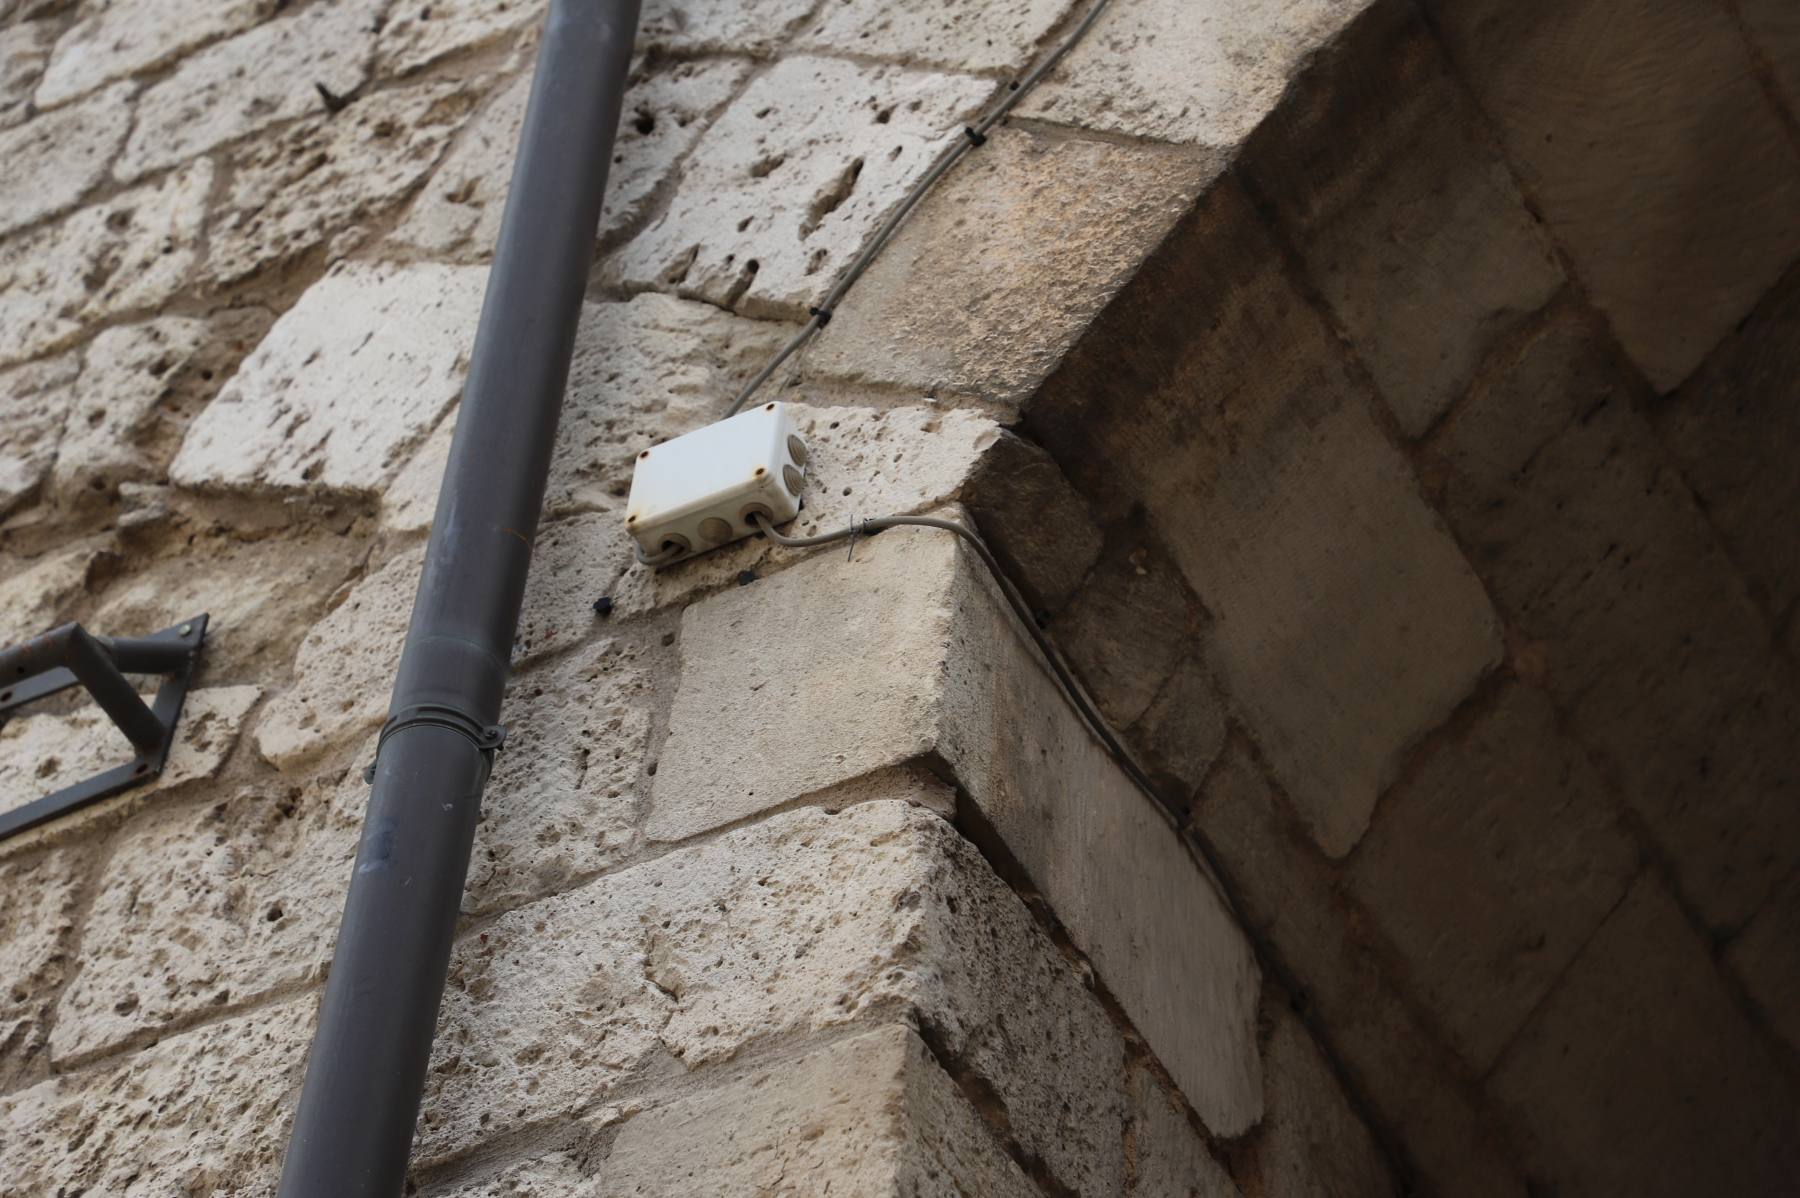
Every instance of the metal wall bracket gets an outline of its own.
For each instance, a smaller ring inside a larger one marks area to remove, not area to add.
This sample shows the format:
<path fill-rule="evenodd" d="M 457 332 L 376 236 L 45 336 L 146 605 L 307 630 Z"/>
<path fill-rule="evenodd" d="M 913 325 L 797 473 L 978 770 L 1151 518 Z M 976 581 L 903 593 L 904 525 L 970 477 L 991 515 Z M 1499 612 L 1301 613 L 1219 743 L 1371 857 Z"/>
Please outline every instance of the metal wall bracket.
<path fill-rule="evenodd" d="M 0 812 L 0 840 L 154 779 L 162 772 L 206 632 L 208 615 L 202 614 L 145 638 L 96 638 L 77 624 L 66 624 L 12 648 L 0 650 L 0 727 L 22 706 L 81 684 L 131 743 L 137 755 L 129 761 L 12 810 Z M 153 702 L 146 704 L 125 674 L 164 676 Z"/>

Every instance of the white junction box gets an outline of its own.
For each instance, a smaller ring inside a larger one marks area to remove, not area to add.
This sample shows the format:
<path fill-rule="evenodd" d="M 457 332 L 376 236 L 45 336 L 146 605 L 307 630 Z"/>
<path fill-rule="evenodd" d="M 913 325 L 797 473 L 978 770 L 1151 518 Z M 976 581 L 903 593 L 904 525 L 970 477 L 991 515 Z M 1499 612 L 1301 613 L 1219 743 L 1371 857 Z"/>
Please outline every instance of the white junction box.
<path fill-rule="evenodd" d="M 749 519 L 754 513 L 775 527 L 793 520 L 799 511 L 809 455 L 786 404 L 773 401 L 643 451 L 638 455 L 627 507 L 627 526 L 644 557 L 659 566 L 686 559 L 755 533 Z"/>

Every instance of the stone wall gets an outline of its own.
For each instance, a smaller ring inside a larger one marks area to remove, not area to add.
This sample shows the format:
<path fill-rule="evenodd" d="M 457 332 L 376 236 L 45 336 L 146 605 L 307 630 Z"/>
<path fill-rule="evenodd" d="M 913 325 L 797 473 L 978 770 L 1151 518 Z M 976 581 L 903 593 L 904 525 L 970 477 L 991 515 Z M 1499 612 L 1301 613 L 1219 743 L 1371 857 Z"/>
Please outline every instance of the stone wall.
<path fill-rule="evenodd" d="M 1796 36 L 1779 4 L 1116 0 L 1089 37 L 928 200 L 768 397 L 793 403 L 813 451 L 803 533 L 893 511 L 958 514 L 977 523 L 1162 793 L 1139 794 L 1079 722 L 977 560 L 948 536 L 904 529 L 813 556 L 750 541 L 655 575 L 633 561 L 621 516 L 636 451 L 716 418 L 950 137 L 1086 10 L 1063 0 L 648 0 L 503 718 L 512 732 L 487 793 L 414 1156 L 413 1190 L 435 1196 L 695 1193 L 1081 1195 L 1770 1192 L 1794 1170 L 1795 564 L 1784 526 L 1795 336 Z M 157 782 L 0 846 L 0 1192 L 272 1193 L 337 918 L 505 191 L 541 5 L 513 0 L 165 0 L 0 0 L 0 398 L 0 644 L 68 619 L 131 635 L 209 610 L 215 628 L 170 769 Z M 0 730 L 0 808 L 18 805 L 110 759 L 105 727 L 74 702 L 39 707 Z"/>

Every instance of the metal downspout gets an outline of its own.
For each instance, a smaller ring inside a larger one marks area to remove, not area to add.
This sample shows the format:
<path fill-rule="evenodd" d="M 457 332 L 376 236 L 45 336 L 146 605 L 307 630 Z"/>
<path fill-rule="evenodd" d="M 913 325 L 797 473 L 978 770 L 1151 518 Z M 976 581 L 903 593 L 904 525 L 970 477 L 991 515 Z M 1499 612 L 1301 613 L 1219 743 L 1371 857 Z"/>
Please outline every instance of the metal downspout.
<path fill-rule="evenodd" d="M 639 0 L 551 0 L 499 239 L 366 812 L 355 865 L 283 1171 L 280 1198 L 395 1198 L 404 1182 L 481 799 L 492 759 L 491 732 L 498 718 L 599 218 L 639 12 Z"/>

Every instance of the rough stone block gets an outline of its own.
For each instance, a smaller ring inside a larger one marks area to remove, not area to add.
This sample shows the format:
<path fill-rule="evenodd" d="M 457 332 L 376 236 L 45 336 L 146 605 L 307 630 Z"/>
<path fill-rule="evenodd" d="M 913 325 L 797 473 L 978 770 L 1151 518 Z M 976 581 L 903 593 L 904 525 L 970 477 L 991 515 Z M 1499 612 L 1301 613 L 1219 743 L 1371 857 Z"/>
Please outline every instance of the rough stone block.
<path fill-rule="evenodd" d="M 734 52 L 765 52 L 789 44 L 790 36 L 815 7 L 809 0 L 645 0 L 640 23 L 640 44 L 679 50 L 713 49 Z"/>
<path fill-rule="evenodd" d="M 1265 1054 L 1265 1072 L 1268 1080 L 1265 1121 L 1246 1164 L 1254 1179 L 1245 1178 L 1245 1192 L 1252 1198 L 1280 1198 L 1287 1195 L 1328 1194 L 1336 1198 L 1391 1198 L 1401 1192 L 1369 1130 L 1346 1101 L 1338 1081 L 1299 1020 L 1286 1012 L 1277 1017 Z"/>
<path fill-rule="evenodd" d="M 669 668 L 659 658 L 639 663 L 642 653 L 618 642 L 603 641 L 512 680 L 501 716 L 510 736 L 487 787 L 468 880 L 464 909 L 473 914 L 509 907 L 561 890 L 616 863 L 634 848 L 645 790 L 653 696 L 651 671 Z"/>
<path fill-rule="evenodd" d="M 800 47 L 849 54 L 874 54 L 925 63 L 946 69 L 973 72 L 1011 70 L 1026 64 L 1039 44 L 1068 9 L 1063 0 L 1005 0 L 1001 3 L 943 3 L 939 0 L 903 0 L 874 9 L 856 0 L 831 0 L 799 39 Z"/>
<path fill-rule="evenodd" d="M 914 388 L 929 393 L 948 388 L 1005 403 L 1019 403 L 1029 396 L 1104 305 L 1157 245 L 1218 169 L 1216 157 L 1001 128 L 934 188 L 844 301 L 810 352 L 811 367 L 827 376 Z"/>
<path fill-rule="evenodd" d="M 201 160 L 188 169 L 73 213 L 56 222 L 0 241 L 0 328 L 7 332 L 0 344 L 0 365 L 30 357 L 68 341 L 86 325 L 113 315 L 159 307 L 183 285 L 197 257 L 214 170 L 210 160 Z"/>
<path fill-rule="evenodd" d="M 463 85 L 439 84 L 376 93 L 327 118 L 295 124 L 271 136 L 250 141 L 233 155 L 230 187 L 214 215 L 205 272 L 212 283 L 226 283 L 281 264 L 317 246 L 326 245 L 335 256 L 364 235 L 366 225 L 381 218 L 415 190 L 473 107 L 477 93 Z"/>
<path fill-rule="evenodd" d="M 819 58 L 796 57 L 780 60 L 753 81 L 695 144 L 666 211 L 601 267 L 611 278 L 635 288 L 667 289 L 756 315 L 798 316 L 825 291 L 883 217 L 932 162 L 991 84 L 976 78 Z"/>
<path fill-rule="evenodd" d="M 544 6 L 522 0 L 408 0 L 393 5 L 379 31 L 376 54 L 378 67 L 384 74 L 404 74 L 419 70 L 447 57 L 473 50 L 519 32 L 527 26 L 541 24 L 545 14 Z"/>
<path fill-rule="evenodd" d="M 1441 463 L 1443 511 L 1522 640 L 1541 682 L 1568 711 L 1578 737 L 1605 755 L 1623 790 L 1673 863 L 1683 892 L 1719 931 L 1740 927 L 1800 856 L 1800 807 L 1793 728 L 1800 725 L 1800 699 L 1782 663 L 1772 659 L 1773 635 L 1643 418 L 1631 406 L 1628 389 L 1577 322 L 1559 318 L 1523 349 L 1519 360 L 1452 414 L 1431 444 Z"/>
<path fill-rule="evenodd" d="M 485 284 L 485 269 L 425 264 L 398 266 L 342 264 L 305 292 L 279 320 L 209 407 L 194 422 L 170 472 L 174 482 L 187 487 L 378 492 L 404 462 L 404 454 L 423 439 L 460 393 Z"/>
<path fill-rule="evenodd" d="M 281 7 L 279 0 L 218 0 L 214 3 L 184 4 L 173 14 L 167 0 L 112 0 L 97 4 L 83 4 L 80 18 L 61 34 L 33 99 L 39 108 L 53 107 L 113 80 L 163 66 L 204 43 L 242 31 L 265 19 Z"/>
<path fill-rule="evenodd" d="M 1019 107 L 1020 115 L 1157 140 L 1230 147 L 1240 141 L 1273 109 L 1306 57 L 1330 40 L 1369 0 L 1117 0 L 1087 36 Z"/>
<path fill-rule="evenodd" d="M 1028 417 L 1040 440 L 1103 511 L 1122 516 L 1139 504 L 1213 617 L 1209 647 L 1232 696 L 1325 851 L 1339 857 L 1355 844 L 1408 746 L 1442 722 L 1500 655 L 1498 622 L 1475 576 L 1418 492 L 1411 466 L 1382 433 L 1323 321 L 1287 278 L 1275 247 L 1239 187 L 1220 183 L 1104 316 L 1031 406 Z M 1196 297 L 1193 279 L 1212 280 Z"/>
<path fill-rule="evenodd" d="M 1410 982 L 1477 1074 L 1483 1073 L 1623 894 L 1639 867 L 1639 854 L 1584 750 L 1558 730 L 1551 701 L 1542 693 L 1513 684 L 1470 725 L 1447 732 L 1388 798 L 1347 873 L 1347 886 L 1405 958 Z"/>
<path fill-rule="evenodd" d="M 1480 129 L 1481 118 L 1450 73 L 1433 38 L 1409 6 L 1374 6 L 1317 59 L 1247 146 L 1248 171 L 1273 208 L 1405 434 L 1418 437 L 1459 397 L 1486 351 L 1546 302 L 1563 281 L 1550 248 Z"/>
<path fill-rule="evenodd" d="M 1360 920 L 1343 911 L 1324 859 L 1280 811 L 1278 796 L 1241 744 L 1229 746 L 1196 804 L 1196 822 L 1237 884 L 1246 917 L 1286 961 L 1331 1034 L 1339 1057 L 1364 1084 L 1384 1124 L 1400 1135 L 1423 1184 L 1438 1193 L 1485 1198 L 1526 1198 L 1528 1191 L 1491 1114 L 1452 1075 L 1444 1055 L 1382 975 Z M 1270 1101 L 1277 1120 L 1284 1107 L 1277 1078 Z M 1267 1077 L 1283 1063 L 1270 1060 Z M 1268 1198 L 1291 1192 L 1277 1189 Z"/>
<path fill-rule="evenodd" d="M 1594 937 L 1493 1073 L 1492 1087 L 1532 1132 L 1526 1151 L 1530 1165 L 1546 1184 L 1568 1193 L 1631 1193 L 1651 1198 L 1700 1193 L 1777 1194 L 1800 1175 L 1800 1141 L 1794 1130 L 1794 1093 L 1761 1039 L 1753 1032 L 1721 986 L 1706 947 L 1653 877 L 1644 876 Z"/>
<path fill-rule="evenodd" d="M 1794 1050 L 1800 1050 L 1800 947 L 1800 888 L 1800 875 L 1791 876 L 1727 950 L 1727 960 L 1771 1027 Z"/>
<path fill-rule="evenodd" d="M 121 83 L 80 104 L 41 115 L 0 135 L 0 160 L 7 161 L 9 169 L 0 178 L 0 235 L 72 207 L 107 176 L 112 157 L 122 144 L 131 125 L 133 86 Z"/>
<path fill-rule="evenodd" d="M 1472 4 L 1432 0 L 1437 26 L 1495 125 L 1517 173 L 1630 357 L 1660 391 L 1675 388 L 1800 253 L 1800 157 L 1758 83 L 1741 33 L 1725 8 L 1644 0 L 1481 0 Z"/>
<path fill-rule="evenodd" d="M 1221 1165 L 1211 1155 L 1205 1139 L 1189 1122 L 1185 1112 L 1172 1102 L 1158 1081 L 1142 1065 L 1133 1068 L 1128 1086 L 1131 1106 L 1127 1142 L 1128 1179 L 1124 1193 L 1135 1198 L 1240 1198 L 1239 1190 Z"/>
<path fill-rule="evenodd" d="M 597 1195 L 677 1194 L 723 1198 L 739 1194 L 944 1195 L 980 1194 L 1003 1198 L 1030 1198 L 1041 1192 L 1007 1156 L 918 1036 L 905 1027 L 887 1027 L 783 1063 L 765 1066 L 733 1084 L 653 1108 L 624 1122 L 598 1175 Z"/>
<path fill-rule="evenodd" d="M 52 998 L 67 977 L 91 855 L 71 850 L 54 850 L 0 862 L 0 891 L 9 897 L 0 907 L 0 1090 L 12 1090 L 45 1071 L 43 1051 Z"/>
<path fill-rule="evenodd" d="M 943 1055 L 990 1086 L 1022 1148 L 1078 1194 L 1115 1194 L 1120 1186 L 1123 1046 L 1100 1009 L 1019 901 L 941 818 L 895 798 L 939 803 L 922 781 L 906 780 L 834 816 L 816 808 L 782 814 L 605 877 L 603 882 L 509 913 L 460 945 L 453 961 L 425 1104 L 419 1154 L 424 1162 L 459 1153 L 507 1129 L 583 1110 L 647 1074 L 717 1063 L 800 1034 L 859 1023 L 913 1021 Z M 1022 986 L 1035 996 L 1028 1006 L 1015 1001 Z"/>
<path fill-rule="evenodd" d="M 1800 606 L 1800 539 L 1792 535 L 1793 513 L 1800 508 L 1800 476 L 1785 448 L 1800 439 L 1800 405 L 1793 402 L 1793 380 L 1800 376 L 1800 274 L 1795 274 L 1766 300 L 1757 312 L 1727 338 L 1681 390 L 1652 413 L 1660 435 L 1734 559 L 1759 587 L 1778 618 Z"/>
<path fill-rule="evenodd" d="M 107 1068 L 55 1078 L 0 1099 L 0 1173 L 19 1194 L 85 1193 L 130 1196 L 162 1192 L 214 1194 L 224 1198 L 266 1198 L 275 1192 L 292 1104 L 300 1084 L 315 1002 L 310 995 L 165 1040 Z"/>
<path fill-rule="evenodd" d="M 1141 763 L 1169 795 L 1191 794 L 1225 745 L 1227 712 L 1215 674 L 1202 657 L 1191 654 L 1179 661 L 1143 716 L 1129 730 L 1133 746 L 1143 754 Z"/>
<path fill-rule="evenodd" d="M 341 603 L 307 633 L 296 656 L 294 684 L 266 707 L 255 732 L 258 750 L 279 769 L 289 770 L 337 742 L 354 737 L 380 723 L 386 716 L 393 680 L 419 580 L 424 553 L 422 545 L 399 554 L 356 584 Z"/>
<path fill-rule="evenodd" d="M 681 683 L 655 783 L 648 831 L 652 840 L 677 840 L 810 794 L 864 773 L 915 759 L 940 759 L 957 778 L 1210 1126 L 1227 1135 L 1255 1122 L 1259 1093 L 1253 1035 L 1257 967 L 1215 894 L 1150 800 L 1135 791 L 1073 714 L 972 558 L 947 533 L 897 528 L 858 548 L 854 561 L 826 553 L 749 588 L 715 596 L 683 614 Z"/>
<path fill-rule="evenodd" d="M 30 560 L 7 559 L 5 572 L 0 573 L 0 646 L 9 646 L 54 627 L 68 617 L 73 603 L 82 596 L 97 565 L 112 555 L 114 542 L 108 537 L 90 539 Z"/>
<path fill-rule="evenodd" d="M 1196 642 L 1203 615 L 1181 572 L 1149 530 L 1136 523 L 1111 528 L 1100 557 L 1077 592 L 1051 620 L 1049 630 L 1105 718 L 1116 728 L 1127 727 L 1143 716 L 1179 663 L 1178 652 Z"/>
<path fill-rule="evenodd" d="M 712 113 L 730 97 L 749 70 L 744 64 L 727 61 L 676 62 L 632 78 L 627 91 L 598 231 L 602 241 L 622 232 L 645 214 L 659 185 L 702 133 Z M 495 248 L 531 80 L 526 74 L 499 94 L 470 126 L 413 205 L 393 239 L 440 259 L 487 260 Z"/>
<path fill-rule="evenodd" d="M 454 431 L 456 414 L 453 408 L 414 453 L 382 494 L 379 524 L 385 531 L 401 534 L 412 534 L 428 531 L 433 521 Z"/>
<path fill-rule="evenodd" d="M 1001 432 L 994 421 L 967 411 L 909 407 L 879 412 L 854 408 L 814 408 L 796 404 L 795 416 L 810 449 L 804 511 L 785 532 L 801 537 L 844 527 L 854 518 L 928 511 L 958 496 L 973 464 Z M 792 551 L 777 549 L 761 538 L 750 538 L 671 569 L 653 572 L 636 563 L 620 515 L 600 524 L 612 547 L 609 553 L 620 568 L 610 588 L 615 618 L 648 612 L 683 602 L 741 580 L 742 574 L 784 567 L 797 560 Z"/>
<path fill-rule="evenodd" d="M 8 811 L 128 760 L 135 754 L 130 744 L 98 707 L 89 702 L 70 715 L 48 713 L 16 717 L 0 731 L 0 811 Z M 204 687 L 189 692 L 164 770 L 154 781 L 46 826 L 62 831 L 96 819 L 122 805 L 138 804 L 148 795 L 215 774 L 233 747 L 245 716 L 262 694 L 255 686 Z"/>
<path fill-rule="evenodd" d="M 0 129 L 9 128 L 27 119 L 31 114 L 30 100 L 59 32 L 55 22 L 47 21 L 18 22 L 0 30 Z"/>
<path fill-rule="evenodd" d="M 172 74 L 147 89 L 139 98 L 137 120 L 130 139 L 114 167 L 115 177 L 128 182 L 148 172 L 177 163 L 272 124 L 327 111 L 320 87 L 341 98 L 353 94 L 364 82 L 382 0 L 345 0 L 305 7 L 184 58 Z"/>
<path fill-rule="evenodd" d="M 319 978 L 329 963 L 357 837 L 359 811 L 336 793 L 358 787 L 362 762 L 344 763 L 297 786 L 256 786 L 219 801 L 156 806 L 131 821 L 118 835 L 92 901 L 72 982 L 60 999 L 49 1048 L 59 1067 L 80 1063 L 131 1041 L 167 1031 L 220 1007 L 238 1006 Z"/>
<path fill-rule="evenodd" d="M 52 489 L 65 504 L 94 493 L 107 494 L 120 482 L 152 478 L 156 470 L 143 444 L 158 407 L 170 398 L 187 377 L 189 365 L 206 354 L 202 351 L 211 332 L 207 321 L 180 317 L 168 317 L 103 330 L 86 348 L 78 389 L 67 398 L 67 417 L 52 475 Z"/>
<path fill-rule="evenodd" d="M 5 404 L 6 418 L 0 425 L 0 517 L 36 496 L 55 459 L 69 410 L 74 404 L 73 385 L 82 365 L 77 355 L 68 355 L 0 371 L 0 401 Z"/>
<path fill-rule="evenodd" d="M 987 543 L 1025 596 L 1038 607 L 1053 611 L 1061 608 L 1080 585 L 1102 550 L 1102 536 L 1082 501 L 1046 452 L 1011 432 L 1003 432 L 978 462 L 963 498 Z"/>
<path fill-rule="evenodd" d="M 92 626 L 96 631 L 129 635 L 155 631 L 203 611 L 211 614 L 204 660 L 206 680 L 217 683 L 251 683 L 270 688 L 284 683 L 291 674 L 296 651 L 311 627 L 325 615 L 333 595 L 361 564 L 368 547 L 343 526 L 328 526 L 279 537 L 243 539 L 224 532 L 191 535 L 179 531 L 179 547 L 174 553 L 142 554 L 105 592 L 94 611 Z"/>

